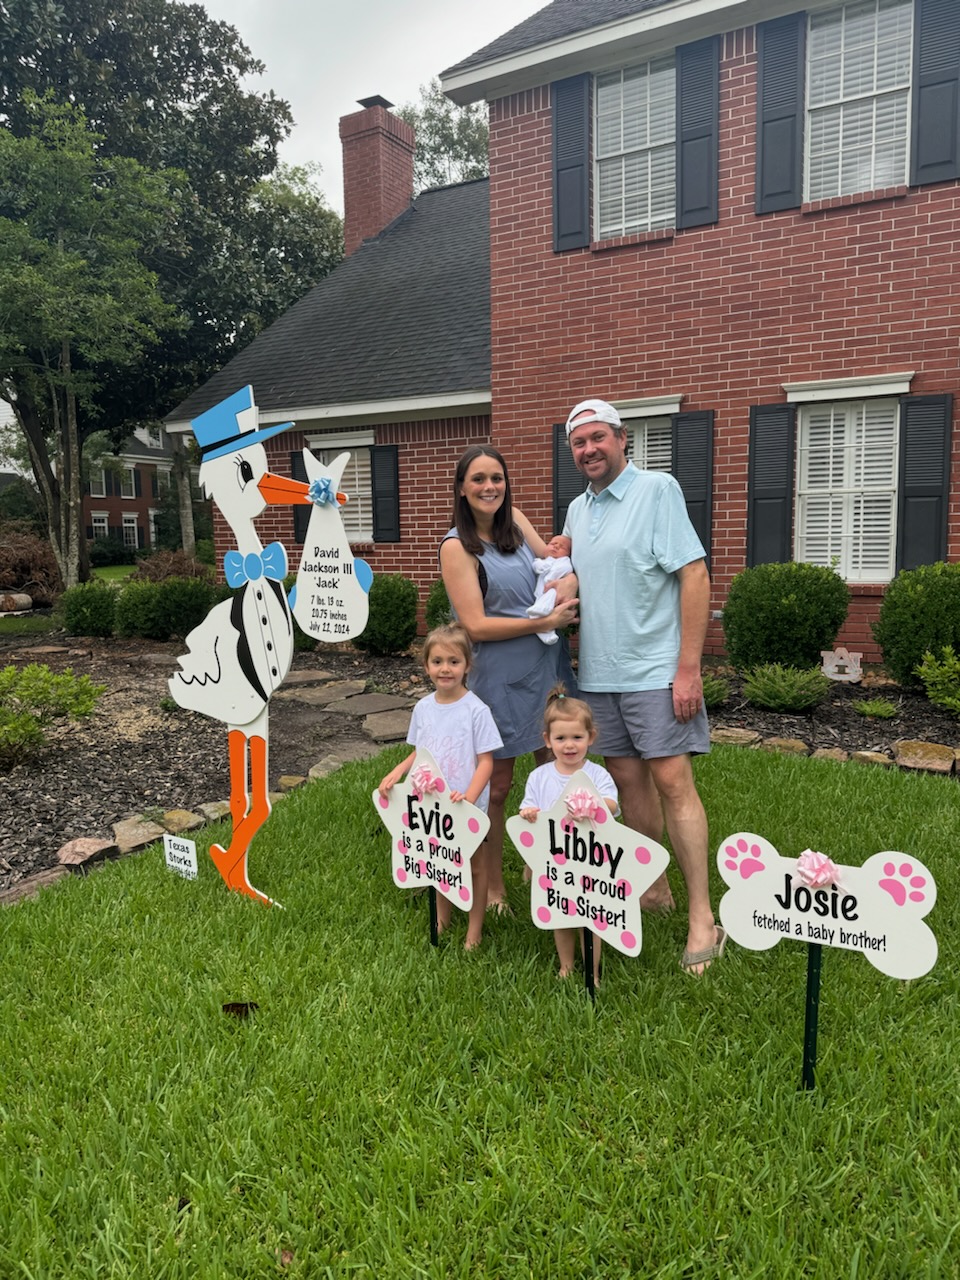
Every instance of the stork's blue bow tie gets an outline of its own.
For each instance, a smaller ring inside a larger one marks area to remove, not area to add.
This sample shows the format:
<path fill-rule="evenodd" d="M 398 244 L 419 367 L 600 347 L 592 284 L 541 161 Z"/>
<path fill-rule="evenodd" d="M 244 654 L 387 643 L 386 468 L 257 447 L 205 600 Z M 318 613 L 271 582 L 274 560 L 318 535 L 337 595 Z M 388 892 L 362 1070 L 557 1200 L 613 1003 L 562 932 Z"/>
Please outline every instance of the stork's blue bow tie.
<path fill-rule="evenodd" d="M 263 577 L 281 582 L 286 577 L 288 564 L 285 549 L 279 541 L 275 541 L 265 547 L 261 554 L 250 553 L 245 556 L 237 550 L 228 551 L 224 557 L 224 572 L 227 583 L 232 589 L 241 586 L 248 581 L 256 581 Z"/>

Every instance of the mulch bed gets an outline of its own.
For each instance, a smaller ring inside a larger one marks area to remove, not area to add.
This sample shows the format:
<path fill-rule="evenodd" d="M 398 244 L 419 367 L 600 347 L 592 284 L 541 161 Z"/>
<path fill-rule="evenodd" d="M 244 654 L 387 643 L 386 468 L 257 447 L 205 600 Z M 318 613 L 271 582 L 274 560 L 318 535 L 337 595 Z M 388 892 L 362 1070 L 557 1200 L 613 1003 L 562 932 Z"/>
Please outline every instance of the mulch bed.
<path fill-rule="evenodd" d="M 40 759 L 0 775 L 0 891 L 55 865 L 61 845 L 78 836 L 112 839 L 111 824 L 149 810 L 194 809 L 200 803 L 228 798 L 227 734 L 224 725 L 164 704 L 172 657 L 182 650 L 182 644 L 130 641 L 79 641 L 54 637 L 35 642 L 0 641 L 0 664 L 42 661 L 58 672 L 67 667 L 108 686 L 93 716 L 81 723 L 56 726 Z M 765 737 L 798 737 L 814 748 L 889 751 L 897 740 L 914 739 L 960 746 L 960 722 L 919 695 L 868 675 L 864 686 L 835 685 L 826 701 L 809 714 L 777 715 L 746 706 L 739 681 L 732 677 L 729 701 L 711 716 L 711 725 L 754 729 Z M 288 699 L 273 700 L 270 718 L 270 785 L 285 774 L 303 775 L 324 756 L 348 750 L 364 733 L 346 717 Z M 349 649 L 295 654 L 294 670 L 320 670 L 338 679 L 366 680 L 372 690 L 410 695 L 423 690 L 425 681 L 412 657 L 374 658 Z M 897 717 L 886 721 L 867 719 L 853 709 L 857 701 L 882 696 L 897 704 Z M 54 646 L 62 652 L 43 653 Z"/>

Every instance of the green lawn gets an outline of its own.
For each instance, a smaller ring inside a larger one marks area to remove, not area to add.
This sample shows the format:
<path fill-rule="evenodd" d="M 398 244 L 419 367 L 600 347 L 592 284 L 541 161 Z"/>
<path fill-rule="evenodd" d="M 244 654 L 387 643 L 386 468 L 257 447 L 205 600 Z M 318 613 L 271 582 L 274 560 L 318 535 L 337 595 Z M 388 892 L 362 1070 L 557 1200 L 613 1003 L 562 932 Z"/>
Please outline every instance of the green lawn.
<path fill-rule="evenodd" d="M 92 577 L 112 582 L 124 581 L 135 572 L 136 565 L 111 565 L 107 566 L 95 567 L 91 569 Z"/>
<path fill-rule="evenodd" d="M 493 922 L 478 954 L 462 952 L 462 922 L 439 950 L 429 947 L 426 904 L 392 888 L 387 838 L 367 797 L 399 750 L 342 771 L 282 801 L 254 845 L 250 879 L 286 906 L 274 911 L 228 894 L 207 859 L 193 884 L 168 873 L 158 847 L 0 913 L 0 949 L 5 977 L 0 1022 L 0 1276 L 29 1278 L 444 1277 L 603 1277 L 821 1277 L 825 1280 L 956 1276 L 960 1271 L 956 1138 L 960 1113 L 957 910 L 960 792 L 947 780 L 720 748 L 696 764 L 714 846 L 737 828 L 758 830 L 786 854 L 811 846 L 853 864 L 882 849 L 901 849 L 922 859 L 938 879 L 939 900 L 928 921 L 940 940 L 940 962 L 928 976 L 909 985 L 883 977 L 860 955 L 824 949 L 818 1090 L 799 1093 L 806 949 L 789 941 L 761 954 L 731 945 L 707 978 L 697 982 L 678 970 L 685 932 L 682 917 L 646 920 L 643 954 L 632 961 L 606 949 L 604 981 L 593 1009 L 578 982 L 557 983 L 552 939 L 523 916 Z M 257 1001 L 257 1014 L 242 1021 L 222 1011 L 225 1001 Z M 511 892 L 522 903 L 516 854 Z"/>
<path fill-rule="evenodd" d="M 0 615 L 0 638 L 41 635 L 49 633 L 57 628 L 57 624 L 50 614 L 41 615 L 25 614 L 21 616 L 14 616 Z"/>

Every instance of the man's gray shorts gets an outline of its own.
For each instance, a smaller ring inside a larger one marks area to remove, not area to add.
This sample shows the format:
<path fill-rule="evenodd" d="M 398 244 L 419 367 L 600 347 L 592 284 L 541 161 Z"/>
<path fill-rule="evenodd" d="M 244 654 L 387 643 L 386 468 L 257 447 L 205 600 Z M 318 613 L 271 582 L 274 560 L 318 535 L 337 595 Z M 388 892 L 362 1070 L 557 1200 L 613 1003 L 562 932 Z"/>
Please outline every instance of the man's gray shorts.
<path fill-rule="evenodd" d="M 580 696 L 591 708 L 599 736 L 591 749 L 608 757 L 628 757 L 655 758 L 691 754 L 706 754 L 710 750 L 709 727 L 706 711 L 702 703 L 698 714 L 685 724 L 675 717 L 671 689 L 623 693 L 580 691 Z"/>

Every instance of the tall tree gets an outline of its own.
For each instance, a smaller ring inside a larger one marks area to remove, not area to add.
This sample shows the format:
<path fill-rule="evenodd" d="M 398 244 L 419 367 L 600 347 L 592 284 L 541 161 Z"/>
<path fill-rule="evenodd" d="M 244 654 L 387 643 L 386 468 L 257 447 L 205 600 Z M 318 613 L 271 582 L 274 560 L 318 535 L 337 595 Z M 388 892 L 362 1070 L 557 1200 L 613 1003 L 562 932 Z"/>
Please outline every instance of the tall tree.
<path fill-rule="evenodd" d="M 415 129 L 416 147 L 414 155 L 414 184 L 417 191 L 488 176 L 488 122 L 485 108 L 479 104 L 459 107 L 443 94 L 438 78 L 420 87 L 419 102 L 403 104 L 396 113 Z"/>
<path fill-rule="evenodd" d="M 19 136 L 28 131 L 30 121 L 22 100 L 23 90 L 52 91 L 59 100 L 81 105 L 98 134 L 101 155 L 130 157 L 155 170 L 177 167 L 185 175 L 178 192 L 176 231 L 148 246 L 148 261 L 166 301 L 186 318 L 183 328 L 170 332 L 136 363 L 98 369 L 96 396 L 79 409 L 82 432 L 97 424 L 108 427 L 117 442 L 137 423 L 158 419 L 336 265 L 343 253 L 338 220 L 308 183 L 275 174 L 278 144 L 289 132 L 292 121 L 288 104 L 271 92 L 257 94 L 244 87 L 244 78 L 265 70 L 230 25 L 211 19 L 200 5 L 161 0 L 0 0 L 0 122 Z"/>
<path fill-rule="evenodd" d="M 155 276 L 144 263 L 145 249 L 160 239 L 170 222 L 172 197 L 169 181 L 130 159 L 97 154 L 97 139 L 78 108 L 25 94 L 26 131 L 23 137 L 0 129 L 0 394 L 11 403 L 26 440 L 33 471 L 46 508 L 51 540 L 64 583 L 70 587 L 86 576 L 85 540 L 81 508 L 81 458 L 80 411 L 96 400 L 99 369 L 128 366 L 156 341 L 160 330 L 175 326 L 177 314 L 161 297 Z"/>

